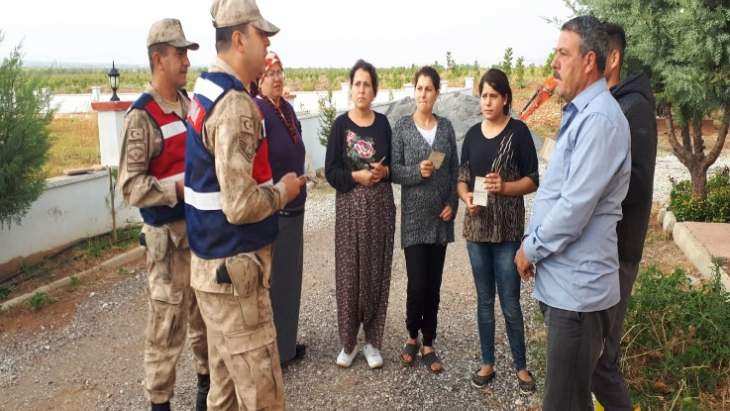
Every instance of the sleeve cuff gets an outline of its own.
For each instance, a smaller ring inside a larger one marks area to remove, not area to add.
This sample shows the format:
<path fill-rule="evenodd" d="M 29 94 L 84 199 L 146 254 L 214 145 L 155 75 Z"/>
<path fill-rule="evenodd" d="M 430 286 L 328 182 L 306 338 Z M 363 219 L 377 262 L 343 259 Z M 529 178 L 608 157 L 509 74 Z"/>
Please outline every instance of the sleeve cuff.
<path fill-rule="evenodd" d="M 530 263 L 537 264 L 541 258 L 539 256 L 537 252 L 537 247 L 535 244 L 535 239 L 534 234 L 529 234 L 524 237 L 523 244 L 523 250 L 526 256 Z"/>
<path fill-rule="evenodd" d="M 162 190 L 166 203 L 170 207 L 174 207 L 178 204 L 178 200 L 174 181 L 165 181 L 167 182 L 160 183 Z"/>
<path fill-rule="evenodd" d="M 273 186 L 277 192 L 279 197 L 278 202 L 275 206 L 276 211 L 283 209 L 287 203 L 287 191 L 286 187 L 284 183 L 280 181 Z"/>

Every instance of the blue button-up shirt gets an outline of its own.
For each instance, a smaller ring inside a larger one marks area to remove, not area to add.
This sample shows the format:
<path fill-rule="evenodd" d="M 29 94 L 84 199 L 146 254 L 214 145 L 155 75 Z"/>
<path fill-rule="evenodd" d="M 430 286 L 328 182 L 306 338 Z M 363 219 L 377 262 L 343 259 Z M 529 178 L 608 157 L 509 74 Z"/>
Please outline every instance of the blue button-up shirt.
<path fill-rule="evenodd" d="M 629 125 L 618 104 L 609 92 L 605 79 L 600 79 L 581 92 L 564 109 L 556 146 L 534 201 L 531 220 L 523 243 L 526 257 L 536 265 L 534 297 L 549 306 L 577 312 L 589 312 L 608 309 L 620 300 L 616 224 L 622 217 L 621 204 L 627 193 L 631 170 Z"/>

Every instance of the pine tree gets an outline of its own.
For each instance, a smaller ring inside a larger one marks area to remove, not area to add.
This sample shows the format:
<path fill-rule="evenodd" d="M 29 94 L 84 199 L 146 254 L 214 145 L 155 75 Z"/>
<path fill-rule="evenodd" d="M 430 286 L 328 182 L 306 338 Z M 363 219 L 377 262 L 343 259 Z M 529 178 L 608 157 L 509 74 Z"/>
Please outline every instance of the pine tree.
<path fill-rule="evenodd" d="M 0 194 L 0 227 L 8 227 L 14 223 L 19 223 L 33 202 L 40 196 L 45 186 L 45 177 L 42 168 L 47 158 L 47 153 L 50 145 L 48 126 L 53 117 L 53 112 L 50 108 L 50 97 L 44 90 L 44 85 L 38 77 L 31 77 L 23 70 L 20 47 L 16 47 L 0 64 Z M 0 32 L 0 43 L 4 39 Z"/>

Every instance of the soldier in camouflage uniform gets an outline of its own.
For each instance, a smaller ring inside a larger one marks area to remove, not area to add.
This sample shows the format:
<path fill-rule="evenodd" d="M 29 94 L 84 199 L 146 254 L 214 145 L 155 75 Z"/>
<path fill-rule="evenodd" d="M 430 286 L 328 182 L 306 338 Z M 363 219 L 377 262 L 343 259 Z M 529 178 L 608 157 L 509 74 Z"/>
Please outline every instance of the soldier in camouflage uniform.
<path fill-rule="evenodd" d="M 187 50 L 197 50 L 199 45 L 185 40 L 180 21 L 173 19 L 164 19 L 152 25 L 147 41 L 152 77 L 151 83 L 130 109 L 125 119 L 123 148 L 120 160 L 119 184 L 126 202 L 139 208 L 144 221 L 141 242 L 145 245 L 149 288 L 149 315 L 146 329 L 144 354 L 145 388 L 152 410 L 169 410 L 174 388 L 176 364 L 184 345 L 187 331 L 195 357 L 198 380 L 197 410 L 205 409 L 208 390 L 210 386 L 206 332 L 194 293 L 190 286 L 190 254 L 186 232 L 183 201 L 184 151 L 186 133 L 185 120 L 190 102 L 184 90 L 188 65 Z"/>
<path fill-rule="evenodd" d="M 215 0 L 211 10 L 215 28 L 218 57 L 207 73 L 203 73 L 196 83 L 188 124 L 189 133 L 186 148 L 185 207 L 191 251 L 191 282 L 207 327 L 211 374 L 211 387 L 208 399 L 209 410 L 233 410 L 284 409 L 283 383 L 269 293 L 272 244 L 278 229 L 275 213 L 298 195 L 305 180 L 290 172 L 274 185 L 268 159 L 268 144 L 262 133 L 262 118 L 249 93 L 250 84 L 262 73 L 269 39 L 278 29 L 263 18 L 253 0 Z"/>

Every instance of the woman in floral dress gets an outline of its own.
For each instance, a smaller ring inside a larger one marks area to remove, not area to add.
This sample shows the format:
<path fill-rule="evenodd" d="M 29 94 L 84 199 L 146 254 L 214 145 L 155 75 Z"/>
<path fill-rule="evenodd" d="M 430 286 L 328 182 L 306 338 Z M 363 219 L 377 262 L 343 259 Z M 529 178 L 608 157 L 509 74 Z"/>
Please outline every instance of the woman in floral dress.
<path fill-rule="evenodd" d="M 395 208 L 390 178 L 391 128 L 385 116 L 372 110 L 371 104 L 377 93 L 378 80 L 375 68 L 369 63 L 359 60 L 350 71 L 351 96 L 354 108 L 338 117 L 334 122 L 328 142 L 325 165 L 326 180 L 336 189 L 335 255 L 336 291 L 339 333 L 342 348 L 336 362 L 340 367 L 349 367 L 357 353 L 357 336 L 362 323 L 365 334 L 363 353 L 370 368 L 380 368 L 383 362 L 380 350 L 383 336 L 389 293 L 395 222 Z"/>

